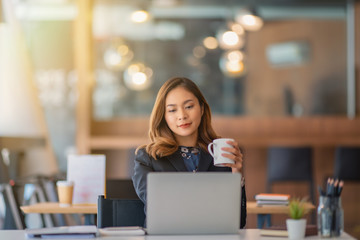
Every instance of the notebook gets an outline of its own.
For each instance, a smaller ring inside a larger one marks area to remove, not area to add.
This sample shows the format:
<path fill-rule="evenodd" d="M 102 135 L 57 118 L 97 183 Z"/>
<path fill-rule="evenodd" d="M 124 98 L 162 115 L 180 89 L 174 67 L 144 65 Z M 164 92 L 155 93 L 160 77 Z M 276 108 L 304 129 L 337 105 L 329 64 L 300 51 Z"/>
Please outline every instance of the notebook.
<path fill-rule="evenodd" d="M 68 238 L 75 239 L 82 238 L 80 239 L 89 238 L 96 238 L 97 234 L 97 230 L 96 226 L 90 225 L 86 225 L 88 226 L 69 226 L 53 227 L 47 228 L 31 229 L 27 229 L 25 230 L 25 234 L 26 238 L 44 238 L 42 239 L 50 238 L 52 239 L 57 238 L 57 239 L 61 238 L 65 239 Z"/>
<path fill-rule="evenodd" d="M 157 173 L 148 173 L 147 186 L 147 233 L 150 235 L 181 235 L 186 234 L 190 235 L 201 234 L 238 234 L 240 224 L 241 196 L 241 174 L 226 173 L 222 172 L 186 173 L 175 172 L 169 173 Z"/>

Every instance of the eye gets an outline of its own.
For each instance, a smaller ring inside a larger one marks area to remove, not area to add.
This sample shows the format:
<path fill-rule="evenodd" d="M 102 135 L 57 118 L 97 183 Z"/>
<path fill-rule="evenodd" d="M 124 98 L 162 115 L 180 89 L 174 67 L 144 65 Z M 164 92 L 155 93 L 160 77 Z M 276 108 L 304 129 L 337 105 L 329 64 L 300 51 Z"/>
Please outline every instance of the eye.
<path fill-rule="evenodd" d="M 184 108 L 186 109 L 190 109 L 194 107 L 194 105 L 189 105 Z"/>
<path fill-rule="evenodd" d="M 176 111 L 176 109 L 170 109 L 167 111 L 171 113 Z"/>

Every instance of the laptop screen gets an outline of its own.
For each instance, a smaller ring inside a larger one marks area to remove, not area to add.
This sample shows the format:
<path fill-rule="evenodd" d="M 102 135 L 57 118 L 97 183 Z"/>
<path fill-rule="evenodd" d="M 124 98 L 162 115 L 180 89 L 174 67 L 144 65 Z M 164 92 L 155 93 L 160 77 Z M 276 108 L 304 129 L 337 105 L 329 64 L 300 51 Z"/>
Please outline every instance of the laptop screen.
<path fill-rule="evenodd" d="M 175 234 L 179 235 L 184 234 L 237 234 L 239 229 L 240 224 L 241 174 L 237 173 L 212 172 L 194 173 L 184 172 L 160 173 L 148 173 L 147 190 L 147 232 L 154 235 L 165 234 Z"/>

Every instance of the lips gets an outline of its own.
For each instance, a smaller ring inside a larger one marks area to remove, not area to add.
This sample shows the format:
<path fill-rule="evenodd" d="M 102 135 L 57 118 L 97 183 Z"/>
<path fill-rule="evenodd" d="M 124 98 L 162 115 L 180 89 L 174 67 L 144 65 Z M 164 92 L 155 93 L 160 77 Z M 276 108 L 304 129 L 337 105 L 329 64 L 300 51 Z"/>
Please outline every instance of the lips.
<path fill-rule="evenodd" d="M 190 123 L 185 123 L 187 124 L 182 124 L 177 127 L 183 128 L 186 128 L 190 126 L 192 124 Z"/>

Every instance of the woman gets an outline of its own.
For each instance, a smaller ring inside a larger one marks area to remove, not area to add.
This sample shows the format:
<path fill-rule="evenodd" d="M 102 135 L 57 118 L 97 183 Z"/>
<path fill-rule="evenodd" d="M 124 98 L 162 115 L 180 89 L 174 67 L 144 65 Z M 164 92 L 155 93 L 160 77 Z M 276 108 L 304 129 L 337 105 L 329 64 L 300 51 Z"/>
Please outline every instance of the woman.
<path fill-rule="evenodd" d="M 149 131 L 150 143 L 146 145 L 139 147 L 136 151 L 134 174 L 132 178 L 136 192 L 146 206 L 146 198 L 147 174 L 150 172 L 180 172 L 191 171 L 195 172 L 218 171 L 223 171 L 242 172 L 243 156 L 237 143 L 232 141 L 227 141 L 232 147 L 222 149 L 227 152 L 222 155 L 234 160 L 234 164 L 226 164 L 226 167 L 215 167 L 212 156 L 208 153 L 207 147 L 214 139 L 219 138 L 216 134 L 211 125 L 211 111 L 209 106 L 196 84 L 186 78 L 177 77 L 169 80 L 163 84 L 158 93 L 150 118 L 150 127 Z M 241 213 L 241 229 L 246 225 L 246 202 L 245 185 L 242 186 Z"/>

